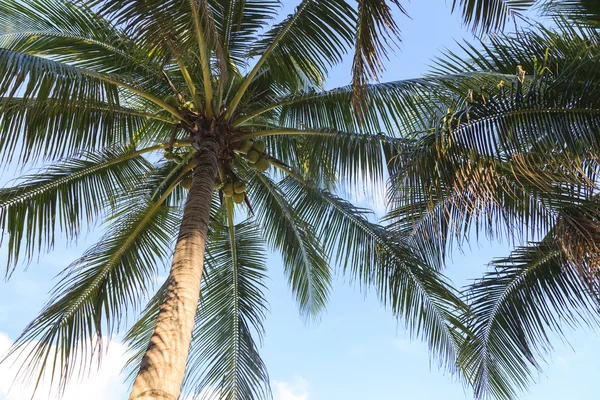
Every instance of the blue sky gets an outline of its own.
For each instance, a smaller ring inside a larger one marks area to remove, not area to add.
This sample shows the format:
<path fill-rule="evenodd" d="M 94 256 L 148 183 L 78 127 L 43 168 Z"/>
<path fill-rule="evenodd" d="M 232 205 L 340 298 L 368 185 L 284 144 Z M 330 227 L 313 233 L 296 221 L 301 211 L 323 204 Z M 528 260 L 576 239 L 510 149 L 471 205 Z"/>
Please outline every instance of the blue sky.
<path fill-rule="evenodd" d="M 402 324 L 394 319 L 388 310 L 383 309 L 374 296 L 366 296 L 339 278 L 335 282 L 328 308 L 320 323 L 307 326 L 299 316 L 284 277 L 281 261 L 277 255 L 270 255 L 268 264 L 270 271 L 269 293 L 270 313 L 266 322 L 266 337 L 262 352 L 270 372 L 276 400 L 303 400 L 428 399 L 465 400 L 471 398 L 469 391 L 438 368 L 430 359 L 426 345 L 417 340 L 411 341 Z M 413 19 L 398 16 L 404 39 L 402 47 L 391 59 L 382 81 L 417 77 L 427 71 L 427 63 L 445 47 L 457 49 L 454 39 L 471 37 L 462 27 L 458 15 L 450 16 L 450 0 L 414 1 L 405 5 Z M 41 308 L 58 272 L 94 242 L 100 232 L 94 232 L 68 247 L 58 242 L 55 252 L 43 256 L 25 272 L 19 270 L 8 283 L 0 282 L 0 353 L 4 350 Z M 545 373 L 521 400 L 592 399 L 600 397 L 600 390 L 596 384 L 597 367 L 600 356 L 600 339 L 591 331 L 566 332 L 571 346 L 554 339 L 555 350 L 549 357 Z M 101 371 L 86 381 L 75 383 L 64 399 L 76 399 L 85 394 L 85 400 L 126 398 L 126 388 L 121 382 L 118 372 L 123 361 L 123 346 L 115 341 Z M 504 256 L 509 251 L 507 245 L 483 242 L 462 254 L 456 252 L 447 273 L 460 286 L 470 279 L 479 277 L 492 257 Z M 16 387 L 7 395 L 11 373 L 10 366 L 2 365 L 0 369 L 0 399 L 13 400 L 29 399 L 26 388 Z M 349 83 L 349 62 L 333 71 L 329 88 Z M 369 196 L 357 195 L 362 204 L 380 209 L 381 205 L 369 200 Z M 5 252 L 0 251 L 0 266 L 5 264 Z M 0 184 L 6 184 L 7 178 L 2 176 Z"/>

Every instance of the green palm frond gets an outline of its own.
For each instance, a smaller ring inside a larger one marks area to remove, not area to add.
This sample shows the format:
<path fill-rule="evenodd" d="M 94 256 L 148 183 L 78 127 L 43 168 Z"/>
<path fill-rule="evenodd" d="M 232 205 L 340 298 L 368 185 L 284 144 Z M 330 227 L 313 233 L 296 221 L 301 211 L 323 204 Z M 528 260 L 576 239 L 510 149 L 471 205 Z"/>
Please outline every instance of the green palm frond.
<path fill-rule="evenodd" d="M 365 89 L 370 79 L 377 79 L 384 70 L 383 64 L 388 58 L 389 47 L 399 42 L 399 30 L 392 12 L 391 4 L 405 14 L 407 14 L 399 0 L 391 0 L 389 5 L 386 0 L 359 0 L 358 5 L 358 20 L 357 24 L 352 72 L 353 102 L 359 118 L 365 105 L 370 103 L 371 99 Z"/>
<path fill-rule="evenodd" d="M 280 186 L 263 174 L 254 172 L 249 176 L 248 187 L 255 209 L 260 210 L 257 216 L 257 220 L 266 236 L 267 243 L 275 250 L 279 251 L 282 256 L 284 265 L 284 271 L 288 278 L 288 283 L 298 302 L 301 313 L 307 319 L 317 319 L 326 306 L 331 284 L 331 273 L 327 258 L 323 253 L 320 243 L 315 239 L 317 236 L 312 227 L 299 217 L 295 209 L 291 207 L 285 193 Z"/>
<path fill-rule="evenodd" d="M 402 148 L 390 168 L 391 184 L 391 220 L 396 231 L 417 241 L 417 247 L 431 251 L 430 260 L 441 261 L 449 239 L 455 237 L 462 241 L 473 226 L 477 231 L 513 237 L 523 231 L 517 226 L 527 226 L 526 231 L 533 237 L 544 234 L 553 225 L 557 207 L 568 201 L 577 201 L 593 192 L 598 174 L 596 131 L 600 122 L 600 109 L 597 86 L 585 83 L 595 80 L 598 70 L 595 57 L 575 63 L 588 45 L 586 32 L 569 26 L 563 36 L 547 30 L 525 32 L 515 36 L 498 36 L 480 52 L 473 46 L 472 54 L 481 69 L 499 69 L 520 71 L 514 77 L 502 79 L 495 87 L 474 87 L 457 97 L 463 101 L 458 108 L 451 108 L 424 133 L 418 133 L 400 143 Z M 459 70 L 461 63 L 446 63 L 445 73 Z M 530 53 L 519 62 L 519 52 L 526 53 L 530 49 Z M 530 77 L 524 74 L 525 68 L 532 72 Z"/>
<path fill-rule="evenodd" d="M 428 101 L 432 92 L 436 92 L 437 97 L 442 97 L 440 92 L 446 89 L 433 80 L 421 79 L 410 80 L 369 85 L 363 88 L 363 94 L 370 100 L 360 107 L 360 121 L 353 109 L 353 89 L 349 87 L 343 87 L 328 91 L 323 91 L 295 94 L 273 102 L 281 105 L 280 117 L 279 122 L 282 126 L 293 127 L 300 129 L 313 129 L 319 127 L 325 127 L 342 131 L 378 134 L 383 131 L 393 135 L 400 131 L 414 131 L 420 129 L 424 123 L 421 118 L 428 120 L 432 114 L 436 115 L 436 104 Z M 418 94 L 422 94 L 423 98 L 419 99 Z"/>
<path fill-rule="evenodd" d="M 554 18 L 556 28 L 552 29 L 539 25 L 534 25 L 527 29 L 514 34 L 500 35 L 493 35 L 487 40 L 474 43 L 462 43 L 461 48 L 466 55 L 459 55 L 448 51 L 436 61 L 434 70 L 435 74 L 449 74 L 482 71 L 493 71 L 498 73 L 513 74 L 517 71 L 517 66 L 521 66 L 526 79 L 539 75 L 544 71 L 553 73 L 557 75 L 598 73 L 592 67 L 597 61 L 598 49 L 596 45 L 600 40 L 595 30 L 561 18 Z"/>
<path fill-rule="evenodd" d="M 52 248 L 58 231 L 63 231 L 70 240 L 76 238 L 83 225 L 93 225 L 100 214 L 106 212 L 120 194 L 141 183 L 141 177 L 150 171 L 150 166 L 142 156 L 145 151 L 133 151 L 125 149 L 111 149 L 100 153 L 88 153 L 80 158 L 68 160 L 21 178 L 19 184 L 13 187 L 0 189 L 0 227 L 6 235 L 9 267 L 17 264 L 22 256 L 28 261 L 35 253 Z"/>
<path fill-rule="evenodd" d="M 219 399 L 270 399 L 269 379 L 266 368 L 257 351 L 257 344 L 253 338 L 254 333 L 261 339 L 263 332 L 263 321 L 267 310 L 264 296 L 266 272 L 266 256 L 260 232 L 254 224 L 248 221 L 232 226 L 232 237 L 227 226 L 215 227 L 207 248 L 208 275 L 201 290 L 202 296 L 197 316 L 188 358 L 189 372 L 184 381 L 184 390 L 188 389 L 193 393 L 201 393 L 203 389 L 214 389 Z"/>
<path fill-rule="evenodd" d="M 105 104 L 86 104 L 72 103 L 67 106 L 62 102 L 53 98 L 41 99 L 27 99 L 20 97 L 0 98 L 0 107 L 3 117 L 0 123 L 0 160 L 8 162 L 23 163 L 35 161 L 41 158 L 48 160 L 73 156 L 83 152 L 100 151 L 104 148 L 125 143 L 143 138 L 141 132 L 152 126 L 154 140 L 161 131 L 170 130 L 177 122 L 164 115 L 155 115 L 122 106 Z M 16 136 L 15 132 L 22 133 Z"/>
<path fill-rule="evenodd" d="M 535 4 L 538 0 L 453 0 L 453 11 L 458 5 L 462 10 L 462 15 L 465 23 L 471 25 L 474 31 L 487 32 L 502 29 L 505 25 L 508 19 L 517 17 L 523 12 Z"/>
<path fill-rule="evenodd" d="M 20 0 L 5 0 L 0 5 L 0 46 L 6 49 L 45 57 L 100 72 L 111 74 L 134 74 L 140 76 L 154 75 L 159 77 L 160 65 L 119 30 L 101 18 L 83 3 L 75 5 L 67 2 L 56 0 L 45 1 L 35 0 L 25 2 Z"/>
<path fill-rule="evenodd" d="M 579 23 L 597 28 L 600 26 L 600 8 L 597 2 L 593 0 L 548 0 L 542 8 L 544 13 L 555 17 L 566 18 L 576 21 Z"/>
<path fill-rule="evenodd" d="M 548 337 L 550 331 L 562 336 L 565 326 L 577 326 L 584 322 L 596 322 L 597 297 L 590 295 L 588 282 L 578 269 L 584 267 L 579 260 L 573 260 L 565 252 L 560 243 L 561 239 L 549 235 L 547 240 L 516 249 L 509 258 L 496 260 L 491 264 L 495 269 L 469 288 L 471 331 L 473 335 L 462 350 L 461 361 L 469 373 L 477 398 L 515 399 L 537 375 L 541 367 L 539 359 L 544 357 L 552 347 Z M 582 263 L 595 269 L 595 255 Z"/>
<path fill-rule="evenodd" d="M 356 13 L 347 3 L 341 0 L 328 0 L 322 1 L 304 0 L 297 8 L 294 13 L 271 29 L 258 41 L 253 45 L 249 55 L 256 56 L 266 54 L 265 65 L 268 69 L 271 77 L 276 82 L 280 80 L 298 81 L 307 78 L 315 85 L 321 85 L 329 68 L 341 61 L 352 42 L 354 25 L 356 20 Z"/>
<path fill-rule="evenodd" d="M 257 35 L 263 30 L 270 20 L 274 19 L 280 10 L 280 6 L 279 2 L 272 0 L 254 0 L 250 1 L 232 0 L 219 0 L 209 2 L 212 8 L 215 19 L 215 23 L 223 48 L 228 54 L 228 58 L 237 68 L 241 68 L 245 66 L 247 62 L 247 55 L 250 49 L 251 43 L 255 40 Z"/>
<path fill-rule="evenodd" d="M 113 222 L 99 243 L 87 250 L 82 257 L 65 269 L 60 280 L 51 294 L 51 299 L 36 319 L 25 329 L 8 354 L 20 354 L 25 360 L 19 372 L 24 377 L 31 377 L 32 371 L 38 373 L 35 387 L 39 386 L 40 378 L 48 369 L 51 381 L 59 381 L 61 388 L 72 375 L 83 376 L 91 367 L 93 358 L 102 356 L 100 339 L 116 330 L 126 317 L 129 308 L 138 309 L 140 300 L 146 294 L 147 284 L 156 274 L 156 268 L 168 255 L 179 225 L 180 215 L 174 209 L 164 206 L 163 202 L 170 195 L 172 184 L 156 198 L 142 196 L 146 188 L 139 192 L 133 192 L 130 201 L 121 200 L 120 217 Z M 36 342 L 34 347 L 23 354 L 24 346 Z"/>
<path fill-rule="evenodd" d="M 47 101 L 59 108 L 67 115 L 78 116 L 85 124 L 86 120 L 82 115 L 81 110 L 87 109 L 86 105 L 111 110 L 119 105 L 118 93 L 115 86 L 87 73 L 80 68 L 68 66 L 57 62 L 0 48 L 0 96 L 4 97 L 3 109 L 8 108 L 14 110 L 16 106 L 27 107 L 34 107 L 39 110 L 45 106 Z M 23 126 L 27 127 L 27 122 L 3 119 L 4 132 Z M 77 125 L 64 121 L 63 124 L 77 129 Z M 88 127 L 84 125 L 80 131 L 85 134 Z M 11 159 L 4 152 L 4 162 Z M 49 130 L 38 126 L 37 129 L 43 132 Z M 21 100 L 19 105 L 15 99 Z M 13 143 L 19 141 L 12 138 Z M 33 126 L 36 127 L 34 118 Z M 87 121 L 92 119 L 88 116 Z"/>
<path fill-rule="evenodd" d="M 125 34 L 134 41 L 144 43 L 150 46 L 149 52 L 156 53 L 166 59 L 170 56 L 169 51 L 173 51 L 177 54 L 181 54 L 195 44 L 192 15 L 189 1 L 112 1 L 108 3 L 100 0 L 88 1 L 89 7 L 98 9 L 98 14 L 115 26 L 120 26 Z"/>
<path fill-rule="evenodd" d="M 309 183 L 295 177 L 291 177 L 284 180 L 281 185 L 299 215 L 314 227 L 318 235 L 323 238 L 325 251 L 350 277 L 366 289 L 374 287 L 382 301 L 390 306 L 395 315 L 404 320 L 412 333 L 425 339 L 434 353 L 451 369 L 455 370 L 455 362 L 463 324 L 452 314 L 458 310 L 464 310 L 464 305 L 446 279 L 428 267 L 413 253 L 411 248 L 394 238 L 383 227 L 368 221 L 367 210 L 358 208 L 325 190 L 314 187 Z"/>
<path fill-rule="evenodd" d="M 390 156 L 393 152 L 396 145 L 397 139 L 383 134 L 376 135 L 352 133 L 325 129 L 319 130 L 302 130 L 273 127 L 274 129 L 262 131 L 255 131 L 244 136 L 264 138 L 271 154 L 276 158 L 284 163 L 298 168 L 303 171 L 303 175 L 314 182 L 322 182 L 330 187 L 335 186 L 338 182 L 354 187 L 359 182 L 364 183 L 383 182 L 384 170 Z"/>

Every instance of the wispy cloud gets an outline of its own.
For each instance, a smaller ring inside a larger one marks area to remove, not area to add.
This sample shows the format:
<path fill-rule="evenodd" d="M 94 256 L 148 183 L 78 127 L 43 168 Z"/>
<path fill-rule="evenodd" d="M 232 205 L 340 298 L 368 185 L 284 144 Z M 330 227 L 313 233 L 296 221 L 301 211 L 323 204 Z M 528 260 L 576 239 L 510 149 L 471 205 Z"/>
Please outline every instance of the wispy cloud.
<path fill-rule="evenodd" d="M 274 400 L 310 400 L 309 389 L 309 385 L 306 379 L 296 374 L 290 382 L 277 381 L 273 381 L 272 385 L 274 396 Z"/>
<path fill-rule="evenodd" d="M 562 369 L 565 370 L 569 368 L 569 363 L 567 359 L 565 357 L 556 355 L 554 358 L 555 363 Z"/>
<path fill-rule="evenodd" d="M 126 359 L 125 346 L 117 342 L 111 342 L 107 353 L 102 359 L 102 364 L 100 369 L 91 373 L 84 379 L 80 381 L 73 379 L 67 387 L 63 395 L 52 389 L 47 379 L 43 380 L 34 397 L 32 397 L 34 384 L 22 384 L 15 380 L 18 368 L 13 357 L 0 364 L 0 399 L 9 400 L 44 400 L 48 399 L 77 400 L 83 399 L 91 400 L 122 399 L 126 398 L 127 389 L 120 374 L 121 369 Z M 6 353 L 13 341 L 5 334 L 0 332 L 0 356 Z"/>

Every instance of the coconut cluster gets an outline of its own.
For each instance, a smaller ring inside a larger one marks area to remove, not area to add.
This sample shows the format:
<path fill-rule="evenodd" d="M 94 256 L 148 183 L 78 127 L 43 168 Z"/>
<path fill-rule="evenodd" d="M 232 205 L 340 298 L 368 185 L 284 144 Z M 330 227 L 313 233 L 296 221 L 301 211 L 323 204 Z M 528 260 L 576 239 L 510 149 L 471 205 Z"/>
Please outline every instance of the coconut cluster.
<path fill-rule="evenodd" d="M 266 145 L 265 142 L 260 140 L 256 141 L 245 140 L 239 143 L 237 147 L 237 150 L 245 155 L 245 159 L 246 158 L 250 167 L 261 172 L 265 172 L 269 168 L 268 155 L 265 154 Z"/>
<path fill-rule="evenodd" d="M 244 182 L 240 181 L 237 177 L 232 177 L 234 178 L 230 178 L 224 182 L 221 188 L 222 192 L 225 197 L 230 197 L 236 204 L 240 204 L 244 201 L 246 190 L 246 186 Z"/>
<path fill-rule="evenodd" d="M 180 110 L 186 109 L 187 110 L 191 112 L 193 111 L 195 107 L 194 103 L 190 101 L 184 102 L 183 103 L 179 101 L 179 100 L 176 96 L 170 95 L 164 98 L 165 103 L 166 103 L 171 106 Z"/>

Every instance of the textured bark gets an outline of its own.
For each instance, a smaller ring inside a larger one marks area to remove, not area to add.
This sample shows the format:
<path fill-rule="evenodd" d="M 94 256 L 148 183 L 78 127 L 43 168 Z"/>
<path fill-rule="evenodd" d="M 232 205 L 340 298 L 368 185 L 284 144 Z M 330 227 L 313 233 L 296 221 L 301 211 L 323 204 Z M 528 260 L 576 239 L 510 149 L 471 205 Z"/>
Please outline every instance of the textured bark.
<path fill-rule="evenodd" d="M 197 155 L 198 163 L 195 169 L 192 183 L 185 206 L 182 222 L 173 257 L 166 297 L 161 307 L 149 346 L 144 356 L 129 399 L 134 400 L 166 399 L 173 400 L 178 399 L 184 375 L 193 326 L 199 298 L 200 284 L 203 268 L 205 244 L 210 215 L 210 209 L 215 179 L 217 172 L 217 143 L 209 139 L 202 142 Z"/>

